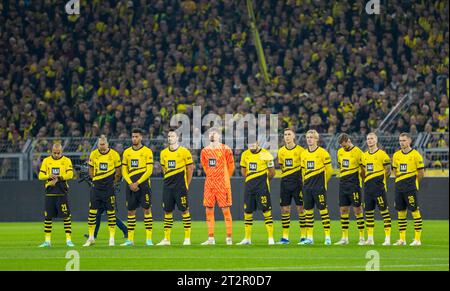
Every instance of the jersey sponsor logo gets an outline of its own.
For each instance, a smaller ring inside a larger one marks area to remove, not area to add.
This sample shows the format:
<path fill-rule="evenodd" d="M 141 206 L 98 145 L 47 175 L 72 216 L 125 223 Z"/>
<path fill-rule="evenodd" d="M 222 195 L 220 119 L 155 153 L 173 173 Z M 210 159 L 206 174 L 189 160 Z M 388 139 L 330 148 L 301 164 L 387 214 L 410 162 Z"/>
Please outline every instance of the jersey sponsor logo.
<path fill-rule="evenodd" d="M 249 165 L 249 170 L 252 171 L 257 171 L 257 163 L 253 162 L 250 162 Z"/>
<path fill-rule="evenodd" d="M 52 168 L 51 171 L 52 174 L 55 175 L 59 175 L 60 173 L 60 168 Z"/>
<path fill-rule="evenodd" d="M 108 163 L 100 163 L 99 165 L 99 169 L 103 171 L 107 171 L 108 169 Z"/>
<path fill-rule="evenodd" d="M 374 171 L 374 167 L 373 163 L 368 163 L 366 167 L 368 172 L 373 172 Z"/>
<path fill-rule="evenodd" d="M 293 165 L 293 159 L 286 159 L 285 162 L 285 167 L 292 167 Z"/>
<path fill-rule="evenodd" d="M 171 169 L 175 169 L 176 167 L 176 161 L 174 160 L 168 160 L 168 168 Z"/>
<path fill-rule="evenodd" d="M 135 168 L 139 167 L 139 160 L 137 159 L 131 159 L 131 167 L 133 168 Z"/>
<path fill-rule="evenodd" d="M 342 167 L 345 168 L 349 168 L 350 162 L 348 159 L 343 159 L 342 163 Z"/>
<path fill-rule="evenodd" d="M 212 167 L 216 167 L 216 159 L 209 159 L 209 166 Z"/>
<path fill-rule="evenodd" d="M 313 170 L 315 167 L 315 162 L 313 161 L 307 161 L 307 169 L 309 170 Z"/>
<path fill-rule="evenodd" d="M 400 164 L 400 172 L 407 172 L 407 164 Z"/>

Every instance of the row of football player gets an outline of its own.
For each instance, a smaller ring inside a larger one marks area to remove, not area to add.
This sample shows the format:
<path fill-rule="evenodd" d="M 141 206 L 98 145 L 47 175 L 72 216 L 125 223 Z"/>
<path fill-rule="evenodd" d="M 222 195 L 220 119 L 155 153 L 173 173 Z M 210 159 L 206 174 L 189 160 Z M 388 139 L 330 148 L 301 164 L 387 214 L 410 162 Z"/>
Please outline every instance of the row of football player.
<path fill-rule="evenodd" d="M 151 186 L 149 178 L 153 169 L 153 152 L 142 144 L 142 130 L 135 128 L 132 132 L 132 146 L 124 151 L 122 159 L 116 151 L 110 148 L 105 136 L 99 137 L 98 148 L 91 153 L 89 160 L 89 173 L 94 184 L 91 192 L 88 225 L 89 237 L 84 247 L 95 244 L 94 231 L 98 209 L 107 209 L 110 236 L 109 245 L 113 246 L 116 226 L 114 185 L 123 178 L 128 185 L 126 192 L 126 204 L 128 211 L 128 237 L 123 246 L 133 246 L 136 221 L 136 208 L 143 207 L 146 236 L 146 245 L 153 245 L 153 220 L 151 210 Z M 283 234 L 279 244 L 289 244 L 290 206 L 293 199 L 296 203 L 300 224 L 300 245 L 313 244 L 314 208 L 319 210 L 325 233 L 325 245 L 331 245 L 330 220 L 327 204 L 327 184 L 333 172 L 329 153 L 318 145 L 319 135 L 314 129 L 306 133 L 308 148 L 304 149 L 295 143 L 295 132 L 285 128 L 284 135 L 285 145 L 279 149 L 277 159 L 282 171 L 280 198 Z M 388 155 L 378 147 L 376 134 L 370 132 L 367 136 L 368 151 L 363 153 L 359 148 L 353 145 L 348 135 L 343 134 L 338 138 L 341 148 L 338 152 L 340 175 L 339 198 L 341 216 L 342 238 L 335 244 L 342 245 L 348 244 L 349 209 L 353 206 L 359 231 L 359 245 L 374 245 L 374 211 L 377 205 L 384 220 L 385 240 L 383 245 L 390 245 L 391 221 L 386 196 L 386 178 L 390 176 L 391 161 Z M 201 151 L 201 162 L 206 174 L 203 205 L 205 206 L 208 229 L 208 238 L 202 245 L 214 245 L 214 208 L 216 204 L 222 209 L 226 227 L 226 244 L 232 245 L 232 218 L 230 210 L 232 202 L 230 178 L 234 170 L 233 154 L 230 148 L 220 142 L 220 132 L 213 128 L 209 133 L 210 144 Z M 191 219 L 188 203 L 188 191 L 193 171 L 193 161 L 189 150 L 178 144 L 178 137 L 176 131 L 169 131 L 168 136 L 168 147 L 161 152 L 160 160 L 164 175 L 163 196 L 164 220 L 164 239 L 157 245 L 171 245 L 170 239 L 175 205 L 182 213 L 185 234 L 184 245 L 190 245 Z M 270 181 L 275 175 L 273 156 L 265 149 L 261 148 L 257 141 L 242 153 L 240 164 L 242 174 L 245 178 L 244 200 L 245 238 L 237 244 L 250 245 L 254 211 L 259 210 L 263 212 L 269 245 L 275 244 L 273 233 L 272 204 L 270 200 Z M 395 245 L 405 245 L 407 208 L 412 212 L 415 225 L 415 238 L 411 245 L 421 245 L 422 220 L 417 202 L 417 195 L 420 179 L 424 176 L 423 159 L 417 151 L 411 148 L 411 137 L 407 133 L 399 135 L 400 150 L 394 154 L 392 165 L 396 177 L 395 204 L 398 214 L 400 237 Z M 40 247 L 51 246 L 52 219 L 56 217 L 64 217 L 67 245 L 72 246 L 70 210 L 67 197 L 68 189 L 67 181 L 73 178 L 72 164 L 69 158 L 62 156 L 62 145 L 54 144 L 51 155 L 43 160 L 38 179 L 46 181 L 45 231 L 45 241 Z M 365 222 L 362 206 L 362 186 L 364 180 Z M 368 235 L 365 241 L 365 223 Z"/>

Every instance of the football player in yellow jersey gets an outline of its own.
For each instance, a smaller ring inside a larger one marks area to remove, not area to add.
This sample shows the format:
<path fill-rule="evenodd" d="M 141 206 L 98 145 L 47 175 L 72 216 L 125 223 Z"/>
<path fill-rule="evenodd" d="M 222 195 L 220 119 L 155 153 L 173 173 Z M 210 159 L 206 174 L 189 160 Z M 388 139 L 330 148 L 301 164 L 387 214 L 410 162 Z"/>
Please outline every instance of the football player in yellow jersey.
<path fill-rule="evenodd" d="M 38 247 L 51 247 L 52 218 L 61 217 L 64 219 L 64 227 L 66 235 L 66 246 L 73 247 L 74 245 L 71 240 L 71 214 L 67 195 L 68 193 L 68 186 L 67 181 L 73 179 L 73 170 L 72 163 L 70 159 L 62 155 L 62 148 L 61 144 L 54 144 L 52 148 L 52 154 L 44 159 L 41 165 L 38 178 L 41 180 L 45 180 L 45 188 L 46 192 L 45 201 L 44 223 L 45 241 Z"/>
<path fill-rule="evenodd" d="M 304 148 L 295 143 L 295 131 L 289 127 L 284 130 L 284 139 L 285 145 L 278 150 L 278 162 L 281 168 L 282 176 L 280 187 L 280 195 L 281 217 L 283 233 L 279 244 L 289 244 L 290 211 L 290 206 L 293 199 L 297 207 L 297 212 L 299 216 L 300 228 L 300 241 L 306 240 L 306 231 L 305 224 L 306 214 L 303 205 L 302 183 L 301 170 L 301 155 L 304 150 Z"/>
<path fill-rule="evenodd" d="M 163 195 L 164 223 L 164 239 L 157 245 L 171 245 L 170 236 L 173 223 L 173 212 L 176 206 L 182 213 L 182 219 L 184 227 L 185 236 L 183 245 L 191 245 L 190 237 L 191 231 L 191 217 L 188 204 L 188 190 L 193 174 L 194 167 L 191 153 L 184 147 L 178 144 L 178 133 L 172 129 L 168 133 L 168 147 L 161 151 L 160 156 L 160 162 L 164 174 Z"/>
<path fill-rule="evenodd" d="M 128 186 L 126 190 L 126 203 L 128 211 L 128 238 L 122 246 L 130 246 L 134 245 L 134 232 L 136 224 L 136 210 L 139 206 L 143 208 L 144 216 L 144 221 L 146 232 L 146 245 L 153 245 L 152 238 L 152 230 L 153 222 L 151 210 L 151 192 L 150 181 L 149 179 L 153 170 L 153 154 L 152 150 L 142 144 L 142 139 L 143 133 L 142 129 L 136 128 L 132 130 L 132 146 L 128 148 L 123 152 L 122 161 L 122 175 Z"/>
<path fill-rule="evenodd" d="M 411 148 L 411 136 L 407 133 L 402 133 L 399 137 L 399 141 L 401 149 L 394 154 L 393 159 L 393 166 L 395 177 L 395 207 L 398 212 L 398 222 L 400 238 L 394 245 L 406 245 L 407 210 L 408 208 L 410 210 L 414 219 L 415 233 L 414 239 L 410 246 L 417 246 L 421 245 L 422 219 L 417 199 L 417 195 L 419 188 L 419 183 L 424 175 L 424 165 L 423 158 L 417 150 Z"/>
<path fill-rule="evenodd" d="M 89 238 L 83 246 L 92 246 L 95 242 L 94 233 L 98 209 L 106 209 L 108 218 L 108 223 L 110 236 L 109 241 L 109 246 L 114 246 L 115 242 L 114 238 L 115 234 L 116 219 L 115 204 L 116 197 L 114 191 L 114 185 L 120 181 L 121 177 L 121 159 L 119 154 L 113 149 L 109 148 L 108 140 L 105 135 L 101 135 L 98 140 L 98 147 L 90 155 L 88 164 L 89 166 L 89 174 L 93 182 L 93 187 L 90 194 L 90 207 L 88 221 Z"/>
<path fill-rule="evenodd" d="M 326 194 L 328 181 L 331 177 L 333 172 L 330 154 L 324 149 L 318 145 L 319 135 L 316 130 L 310 130 L 306 133 L 306 137 L 308 148 L 302 154 L 301 158 L 303 181 L 303 189 L 304 207 L 306 211 L 306 224 L 307 238 L 298 244 L 303 245 L 309 245 L 314 243 L 313 238 L 314 212 L 315 205 L 319 209 L 325 233 L 325 245 L 331 245 L 330 230 L 330 219 L 327 205 Z"/>
<path fill-rule="evenodd" d="M 275 175 L 274 163 L 272 154 L 267 150 L 260 147 L 258 141 L 249 144 L 247 149 L 242 153 L 240 163 L 242 176 L 245 177 L 244 202 L 245 237 L 238 245 L 251 245 L 251 230 L 253 223 L 253 213 L 258 209 L 262 211 L 264 216 L 265 224 L 268 235 L 268 244 L 273 245 L 275 244 L 273 236 L 273 225 L 272 210 L 270 195 L 270 181 Z M 249 137 L 248 141 L 254 141 L 257 139 Z"/>
<path fill-rule="evenodd" d="M 345 132 L 338 137 L 338 141 L 341 147 L 337 153 L 337 159 L 340 171 L 339 196 L 340 215 L 342 232 L 342 239 L 334 244 L 337 245 L 346 245 L 349 243 L 348 236 L 349 216 L 350 206 L 353 206 L 359 232 L 359 245 L 365 245 L 364 230 L 364 217 L 361 199 L 361 191 L 362 181 L 360 165 L 363 152 L 356 146 L 352 142 L 349 136 Z"/>
<path fill-rule="evenodd" d="M 368 238 L 365 244 L 368 245 L 374 245 L 374 240 L 373 236 L 374 232 L 374 216 L 375 208 L 377 205 L 384 220 L 385 240 L 383 245 L 390 245 L 391 224 L 391 220 L 388 206 L 388 202 L 386 198 L 387 184 L 386 180 L 390 174 L 390 158 L 384 151 L 378 148 L 378 139 L 376 133 L 369 133 L 366 138 L 366 142 L 368 147 L 368 151 L 364 152 L 361 160 L 362 170 L 362 175 L 364 178 L 364 187 L 366 223 L 368 234 Z"/>

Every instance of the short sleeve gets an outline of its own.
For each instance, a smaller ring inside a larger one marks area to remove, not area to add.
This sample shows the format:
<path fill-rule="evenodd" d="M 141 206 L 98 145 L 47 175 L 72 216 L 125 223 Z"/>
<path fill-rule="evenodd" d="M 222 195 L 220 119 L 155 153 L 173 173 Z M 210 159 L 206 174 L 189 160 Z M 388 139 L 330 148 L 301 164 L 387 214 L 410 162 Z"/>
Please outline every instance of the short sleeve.
<path fill-rule="evenodd" d="M 193 160 L 192 155 L 188 149 L 185 149 L 184 151 L 185 155 L 184 153 L 185 157 L 185 164 L 188 165 L 193 164 Z"/>
<path fill-rule="evenodd" d="M 325 150 L 323 152 L 323 161 L 324 165 L 330 164 L 331 162 L 331 157 L 329 153 Z"/>
<path fill-rule="evenodd" d="M 382 157 L 383 161 L 382 161 L 384 166 L 386 166 L 391 164 L 391 160 L 389 156 L 388 157 L 387 153 L 383 152 L 383 156 Z"/>
<path fill-rule="evenodd" d="M 154 160 L 153 159 L 153 154 L 152 150 L 149 149 L 148 152 L 146 164 L 153 164 Z"/>
<path fill-rule="evenodd" d="M 420 169 L 424 169 L 424 163 L 422 155 L 420 153 L 416 152 L 416 166 L 418 170 Z"/>
<path fill-rule="evenodd" d="M 241 156 L 240 165 L 242 167 L 246 168 L 247 164 L 247 157 L 246 152 L 243 152 Z"/>
<path fill-rule="evenodd" d="M 95 157 L 95 151 L 92 151 L 89 157 L 88 165 L 92 167 L 94 167 L 95 161 L 94 163 Z"/>
<path fill-rule="evenodd" d="M 120 167 L 121 163 L 121 161 L 120 156 L 118 152 L 115 152 L 115 156 L 114 165 L 115 168 Z"/>

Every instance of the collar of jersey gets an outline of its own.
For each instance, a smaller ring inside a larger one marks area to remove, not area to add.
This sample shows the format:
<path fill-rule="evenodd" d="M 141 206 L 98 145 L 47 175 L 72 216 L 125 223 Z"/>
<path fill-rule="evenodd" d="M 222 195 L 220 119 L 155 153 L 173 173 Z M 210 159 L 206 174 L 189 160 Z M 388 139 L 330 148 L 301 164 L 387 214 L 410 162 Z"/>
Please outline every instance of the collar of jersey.
<path fill-rule="evenodd" d="M 409 152 L 405 153 L 401 150 L 399 150 L 403 153 L 402 154 L 406 155 L 410 153 L 415 149 L 411 148 L 411 150 Z"/>
<path fill-rule="evenodd" d="M 178 146 L 175 150 L 171 150 L 169 145 L 168 149 L 170 152 L 174 152 L 178 150 L 181 146 L 182 145 L 178 145 Z"/>
<path fill-rule="evenodd" d="M 286 146 L 288 145 L 285 145 L 285 148 L 290 151 L 291 150 L 295 149 L 297 146 L 298 145 L 294 143 L 294 147 L 290 149 Z"/>
<path fill-rule="evenodd" d="M 104 154 L 99 151 L 101 150 L 98 150 L 101 155 L 105 155 L 109 153 L 111 149 L 110 147 L 106 153 L 104 153 Z"/>
<path fill-rule="evenodd" d="M 142 146 L 138 149 L 134 149 L 133 146 L 131 146 L 132 150 L 137 151 L 143 148 L 144 146 L 145 145 L 140 145 Z"/>
<path fill-rule="evenodd" d="M 318 150 L 319 148 L 319 146 L 317 146 L 317 147 L 314 151 L 310 151 L 309 146 L 308 148 L 308 152 L 311 153 L 312 153 Z"/>
<path fill-rule="evenodd" d="M 375 152 L 372 153 L 371 154 L 369 149 L 368 152 L 371 156 L 372 155 L 379 151 L 381 149 L 378 148 Z"/>
<path fill-rule="evenodd" d="M 343 149 L 348 152 L 352 150 L 355 146 L 354 144 L 350 149 L 346 150 L 348 149 Z"/>

